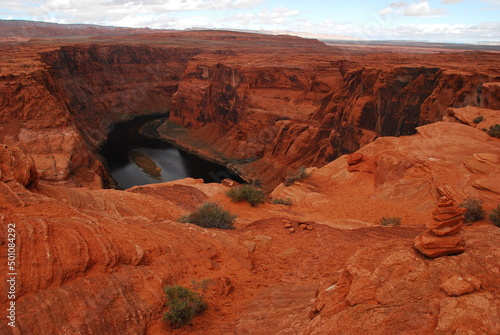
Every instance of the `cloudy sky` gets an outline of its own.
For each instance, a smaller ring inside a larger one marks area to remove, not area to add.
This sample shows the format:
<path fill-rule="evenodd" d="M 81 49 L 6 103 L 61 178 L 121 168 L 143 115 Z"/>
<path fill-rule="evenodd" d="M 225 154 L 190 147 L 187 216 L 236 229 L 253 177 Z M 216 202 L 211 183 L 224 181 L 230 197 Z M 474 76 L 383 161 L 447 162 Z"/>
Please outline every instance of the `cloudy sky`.
<path fill-rule="evenodd" d="M 293 0 L 284 1 L 274 0 L 146 0 L 140 1 L 118 0 L 48 0 L 42 1 L 0 0 L 0 19 L 21 19 L 65 23 L 86 23 L 115 26 L 160 28 L 169 29 L 204 28 L 223 28 L 257 30 L 302 32 L 314 34 L 334 34 L 366 39 L 388 39 L 474 43 L 487 41 L 500 43 L 500 0 L 431 0 L 427 1 L 415 0 L 398 1 L 368 0 L 321 1 Z"/>

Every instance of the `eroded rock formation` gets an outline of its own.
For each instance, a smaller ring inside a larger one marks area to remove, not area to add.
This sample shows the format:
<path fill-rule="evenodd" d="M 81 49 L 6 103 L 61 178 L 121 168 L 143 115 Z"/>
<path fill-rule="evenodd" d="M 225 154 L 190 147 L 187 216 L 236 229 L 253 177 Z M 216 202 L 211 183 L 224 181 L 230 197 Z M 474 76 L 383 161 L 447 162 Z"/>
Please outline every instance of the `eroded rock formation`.
<path fill-rule="evenodd" d="M 388 55 L 383 63 L 379 54 L 351 55 L 347 56 L 335 49 L 328 54 L 289 57 L 270 55 L 233 56 L 229 57 L 199 56 L 192 59 L 174 97 L 171 121 L 189 129 L 194 137 L 205 143 L 190 146 L 206 155 L 206 146 L 218 150 L 207 154 L 234 163 L 251 178 L 259 178 L 275 187 L 277 178 L 302 165 L 322 166 L 340 155 L 353 152 L 381 136 L 397 136 L 414 134 L 418 126 L 441 120 L 446 115 L 449 107 L 479 107 L 485 109 L 497 109 L 498 97 L 494 92 L 500 79 L 498 69 L 481 67 L 474 71 L 462 71 L 455 61 L 447 63 L 445 55 L 432 55 L 432 59 L 412 55 L 409 59 L 397 54 Z M 475 63 L 478 59 L 495 59 L 496 54 L 476 53 L 468 55 L 460 54 L 462 61 Z M 164 135 L 169 136 L 167 128 Z"/>
<path fill-rule="evenodd" d="M 428 257 L 437 257 L 462 253 L 465 249 L 465 242 L 461 232 L 463 225 L 464 213 L 466 212 L 466 208 L 459 208 L 452 200 L 444 198 L 439 200 L 438 206 L 433 212 L 433 221 L 427 224 L 428 231 L 421 234 L 415 239 L 415 248 Z"/>
<path fill-rule="evenodd" d="M 308 169 L 311 176 L 288 187 L 279 186 L 272 196 L 290 198 L 292 207 L 267 203 L 254 208 L 245 203 L 232 203 L 225 193 L 232 183 L 206 184 L 192 179 L 137 187 L 124 191 L 59 187 L 36 182 L 36 172 L 28 156 L 17 157 L 18 149 L 4 147 L 1 186 L 20 200 L 10 203 L 2 198 L 2 224 L 14 223 L 18 235 L 18 259 L 17 324 L 21 332 L 42 334 L 91 332 L 114 334 L 166 334 L 172 330 L 162 319 L 164 304 L 163 286 L 174 283 L 190 286 L 190 280 L 212 279 L 206 295 L 210 308 L 190 326 L 176 332 L 214 334 L 225 332 L 251 332 L 258 328 L 261 334 L 299 333 L 312 334 L 355 334 L 365 332 L 395 333 L 406 332 L 443 334 L 481 329 L 485 333 L 498 333 L 497 319 L 499 282 L 498 267 L 500 229 L 486 222 L 464 227 L 462 234 L 468 242 L 466 253 L 434 259 L 422 258 L 413 248 L 414 239 L 422 230 L 435 206 L 435 195 L 442 192 L 456 196 L 474 196 L 483 199 L 488 209 L 500 201 L 498 193 L 473 186 L 476 177 L 494 178 L 495 171 L 472 174 L 467 178 L 463 164 L 472 154 L 500 155 L 500 142 L 467 125 L 441 122 L 419 128 L 419 134 L 400 138 L 381 138 L 362 149 L 362 153 L 341 158 L 319 169 Z M 235 230 L 205 229 L 174 221 L 207 201 L 214 201 L 238 215 Z M 380 227 L 377 223 L 380 216 L 401 215 L 403 223 L 401 227 Z M 370 161 L 375 163 L 376 170 L 351 169 Z M 2 322 L 0 332 L 15 334 Z M 294 233 L 284 228 L 287 224 L 296 229 Z M 435 159 L 418 162 L 423 156 Z M 8 302 L 3 298 L 2 309 Z"/>
<path fill-rule="evenodd" d="M 96 37 L 69 45 L 65 42 L 10 40 L 2 50 L 0 119 L 0 177 L 0 225 L 16 225 L 16 330 L 0 321 L 1 334 L 167 334 L 173 331 L 163 319 L 165 297 L 161 288 L 168 284 L 190 285 L 192 280 L 212 279 L 206 295 L 210 308 L 177 334 L 258 333 L 262 334 L 457 333 L 498 334 L 500 230 L 486 221 L 463 228 L 468 250 L 458 255 L 427 260 L 413 249 L 414 238 L 423 230 L 441 194 L 453 199 L 480 198 L 488 211 L 500 202 L 500 142 L 483 132 L 481 122 L 491 122 L 498 115 L 498 55 L 485 53 L 424 56 L 335 50 L 319 42 L 292 38 L 218 32 L 174 32 L 130 37 Z M 113 123 L 141 114 L 166 111 L 172 104 L 171 126 L 193 150 L 201 150 L 208 156 L 235 164 L 250 176 L 276 181 L 298 164 L 319 166 L 306 169 L 310 176 L 288 187 L 280 184 L 271 195 L 289 201 L 291 206 L 267 203 L 254 208 L 245 203 L 232 203 L 224 193 L 235 183 L 207 184 L 191 179 L 132 188 L 126 191 L 101 189 L 105 171 L 94 153 Z M 178 223 L 178 218 L 208 201 L 217 202 L 238 216 L 235 230 L 225 231 Z M 379 227 L 381 216 L 401 216 L 401 227 Z M 405 137 L 378 137 L 413 133 L 413 127 L 441 119 L 447 113 L 447 121 L 417 127 L 417 134 Z M 1 309 L 5 311 L 10 302 L 4 294 L 0 299 Z M 357 153 L 329 161 L 341 154 L 361 148 Z M 484 120 L 477 124 L 472 119 L 483 114 Z M 0 237 L 0 248 L 5 248 L 7 239 Z M 464 61 L 474 70 L 460 69 Z M 2 280 L 2 292 L 7 292 L 7 282 Z"/>

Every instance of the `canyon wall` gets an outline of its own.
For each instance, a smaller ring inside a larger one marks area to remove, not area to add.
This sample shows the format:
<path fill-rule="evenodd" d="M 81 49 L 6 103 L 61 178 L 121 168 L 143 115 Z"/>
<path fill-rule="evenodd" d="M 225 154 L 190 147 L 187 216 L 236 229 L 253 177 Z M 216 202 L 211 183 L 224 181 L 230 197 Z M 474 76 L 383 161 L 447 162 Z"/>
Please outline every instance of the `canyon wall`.
<path fill-rule="evenodd" d="M 250 179 L 258 178 L 274 187 L 281 176 L 301 166 L 321 166 L 343 154 L 353 152 L 381 136 L 399 136 L 413 134 L 418 126 L 441 120 L 449 107 L 477 106 L 483 108 L 498 109 L 500 97 L 495 93 L 500 79 L 500 70 L 494 66 L 463 70 L 460 65 L 451 61 L 455 55 L 415 55 L 406 58 L 398 54 L 386 54 L 346 55 L 333 48 L 331 54 L 296 56 L 257 55 L 220 58 L 208 56 L 199 56 L 192 59 L 174 96 L 170 121 L 190 129 L 193 135 L 204 141 L 206 146 L 216 148 L 224 159 L 234 164 Z M 460 54 L 460 61 L 476 63 L 498 60 L 498 54 L 478 53 Z"/>
<path fill-rule="evenodd" d="M 88 142 L 95 148 L 105 139 L 110 128 L 115 123 L 130 119 L 138 115 L 164 113 L 170 109 L 171 98 L 184 71 L 188 59 L 197 53 L 197 51 L 174 48 L 163 48 L 141 45 L 83 45 L 63 46 L 57 50 L 42 54 L 42 61 L 49 66 L 48 74 L 54 82 L 53 91 L 71 113 L 73 121 Z"/>
<path fill-rule="evenodd" d="M 197 51 L 174 48 L 165 49 L 139 45 L 115 45 L 83 44 L 79 45 L 52 47 L 34 47 L 30 48 L 12 47 L 12 58 L 2 70 L 1 85 L 2 97 L 0 108 L 1 140 L 8 144 L 16 144 L 32 155 L 41 179 L 49 182 L 71 186 L 85 186 L 100 188 L 106 185 L 106 172 L 96 152 L 105 139 L 113 124 L 144 114 L 166 113 L 169 109 L 171 97 L 176 90 L 187 61 Z"/>
<path fill-rule="evenodd" d="M 69 44 L 63 40 L 50 44 L 35 40 L 28 43 L 7 42 L 1 67 L 0 88 L 2 95 L 0 102 L 0 140 L 5 143 L 19 145 L 26 153 L 31 153 L 42 180 L 68 186 L 87 186 L 95 188 L 106 186 L 106 172 L 96 153 L 113 125 L 140 115 L 165 113 L 169 111 L 173 95 L 184 74 L 189 59 L 200 53 L 209 54 L 222 59 L 229 55 L 255 53 L 254 46 L 261 44 L 269 51 L 304 52 L 327 46 L 317 41 L 288 36 L 279 37 L 217 31 L 205 32 L 168 33 L 114 37 L 94 37 Z M 215 113 L 224 112 L 218 106 Z M 223 76 L 219 84 L 225 85 Z M 308 97 L 303 97 L 306 104 Z"/>

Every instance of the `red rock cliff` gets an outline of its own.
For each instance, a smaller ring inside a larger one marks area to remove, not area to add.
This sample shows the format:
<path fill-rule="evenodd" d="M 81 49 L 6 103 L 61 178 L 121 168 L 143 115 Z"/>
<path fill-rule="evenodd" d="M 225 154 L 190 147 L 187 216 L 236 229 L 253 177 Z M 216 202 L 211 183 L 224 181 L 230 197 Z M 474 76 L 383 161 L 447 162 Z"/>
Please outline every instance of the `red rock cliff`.
<path fill-rule="evenodd" d="M 220 152 L 226 159 L 236 164 L 255 162 L 240 166 L 249 177 L 263 179 L 267 183 L 273 183 L 277 177 L 299 165 L 323 165 L 342 154 L 352 152 L 381 136 L 396 136 L 413 134 L 417 126 L 441 120 L 449 107 L 477 106 L 484 108 L 498 108 L 499 98 L 495 91 L 500 78 L 500 72 L 493 67 L 478 64 L 498 60 L 498 54 L 480 53 L 460 54 L 459 61 L 478 65 L 473 69 L 463 70 L 452 54 L 407 56 L 396 54 L 338 55 L 333 48 L 330 55 L 286 56 L 209 57 L 199 56 L 191 60 L 173 100 L 171 121 L 191 129 L 193 134 Z"/>

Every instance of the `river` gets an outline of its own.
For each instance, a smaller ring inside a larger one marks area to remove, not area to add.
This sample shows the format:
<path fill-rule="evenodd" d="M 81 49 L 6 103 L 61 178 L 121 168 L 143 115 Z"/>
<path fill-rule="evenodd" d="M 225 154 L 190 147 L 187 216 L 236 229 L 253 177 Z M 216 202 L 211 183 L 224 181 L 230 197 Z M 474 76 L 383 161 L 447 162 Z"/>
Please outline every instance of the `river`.
<path fill-rule="evenodd" d="M 151 139 L 144 136 L 139 131 L 142 126 L 148 122 L 162 118 L 167 119 L 163 116 L 141 116 L 127 122 L 117 124 L 108 136 L 107 140 L 100 151 L 101 155 L 106 159 L 109 172 L 120 188 L 125 189 L 133 186 L 165 182 L 189 177 L 202 179 L 206 182 L 218 182 L 227 177 L 242 182 L 241 178 L 225 167 L 202 159 L 195 155 L 187 153 L 164 141 Z"/>

